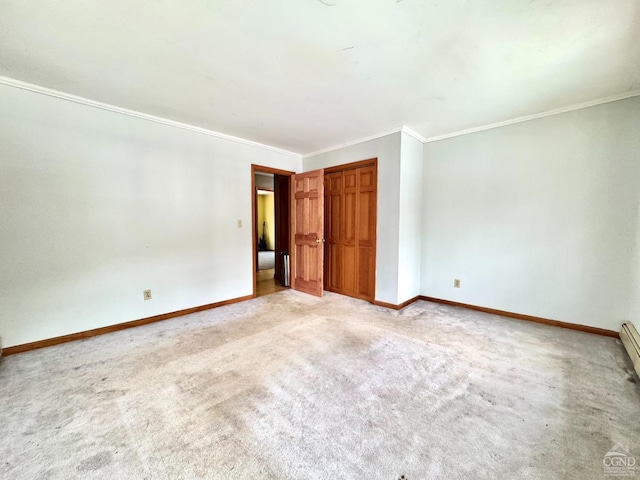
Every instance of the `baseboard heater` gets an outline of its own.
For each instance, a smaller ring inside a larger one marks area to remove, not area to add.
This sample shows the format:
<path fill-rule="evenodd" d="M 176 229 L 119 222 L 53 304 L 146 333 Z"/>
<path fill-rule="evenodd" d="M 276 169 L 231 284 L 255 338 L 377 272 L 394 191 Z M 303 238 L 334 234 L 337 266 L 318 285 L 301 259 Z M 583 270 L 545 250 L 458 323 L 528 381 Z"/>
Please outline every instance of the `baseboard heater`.
<path fill-rule="evenodd" d="M 640 377 L 640 336 L 634 325 L 631 323 L 623 323 L 621 329 L 620 338 L 633 363 L 636 372 Z"/>

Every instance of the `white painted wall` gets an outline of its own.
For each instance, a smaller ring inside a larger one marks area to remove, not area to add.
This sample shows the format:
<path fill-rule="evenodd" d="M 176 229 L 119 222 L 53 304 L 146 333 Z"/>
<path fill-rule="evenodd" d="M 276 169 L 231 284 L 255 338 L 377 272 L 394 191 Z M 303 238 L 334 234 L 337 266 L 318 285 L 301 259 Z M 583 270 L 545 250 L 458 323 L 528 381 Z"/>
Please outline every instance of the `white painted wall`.
<path fill-rule="evenodd" d="M 631 262 L 633 271 L 632 274 L 632 284 L 630 306 L 631 311 L 628 319 L 633 322 L 636 328 L 640 328 L 640 203 L 638 209 L 636 237 L 635 254 Z M 640 117 L 638 120 L 637 131 L 640 131 Z M 640 183 L 637 188 L 640 192 Z"/>
<path fill-rule="evenodd" d="M 274 191 L 274 174 L 269 174 L 255 173 L 255 187 L 259 189 L 264 189 Z M 264 166 L 259 163 L 256 164 Z"/>
<path fill-rule="evenodd" d="M 295 171 L 306 171 L 377 157 L 379 162 L 376 300 L 396 304 L 420 294 L 614 330 L 628 317 L 640 324 L 640 102 L 640 97 L 423 145 L 401 132 L 304 159 L 296 156 L 205 135 L 0 85 L 0 249 L 3 253 L 0 274 L 0 334 L 6 347 L 251 294 L 250 163 Z M 144 303 L 141 290 L 152 288 L 153 300 Z M 453 277 L 462 279 L 462 289 L 452 289 Z M 243 220 L 244 229 L 236 228 L 237 219 Z"/>
<path fill-rule="evenodd" d="M 399 230 L 398 277 L 398 298 L 396 303 L 400 304 L 421 294 L 421 258 L 422 236 L 422 181 L 423 159 L 423 144 L 403 131 L 401 135 L 400 176 Z"/>
<path fill-rule="evenodd" d="M 399 214 L 400 198 L 399 194 L 400 176 L 400 154 L 401 132 L 389 135 L 332 151 L 304 158 L 303 163 L 304 172 L 378 157 L 378 191 L 376 271 L 376 300 L 389 303 L 397 304 L 398 294 L 398 282 Z"/>
<path fill-rule="evenodd" d="M 640 98 L 634 98 L 423 145 L 424 147 L 424 194 L 422 264 L 422 293 L 428 296 L 614 330 L 630 315 L 632 298 L 639 290 L 632 291 L 634 257 L 636 247 L 640 175 Z M 461 278 L 461 289 L 452 288 L 453 278 Z"/>
<path fill-rule="evenodd" d="M 0 250 L 2 254 L 0 273 L 0 335 L 7 347 L 242 296 L 252 293 L 251 163 L 300 172 L 300 157 L 197 133 L 0 85 Z M 152 289 L 152 301 L 142 301 L 142 289 Z M 242 219 L 245 228 L 237 229 L 237 219 Z"/>

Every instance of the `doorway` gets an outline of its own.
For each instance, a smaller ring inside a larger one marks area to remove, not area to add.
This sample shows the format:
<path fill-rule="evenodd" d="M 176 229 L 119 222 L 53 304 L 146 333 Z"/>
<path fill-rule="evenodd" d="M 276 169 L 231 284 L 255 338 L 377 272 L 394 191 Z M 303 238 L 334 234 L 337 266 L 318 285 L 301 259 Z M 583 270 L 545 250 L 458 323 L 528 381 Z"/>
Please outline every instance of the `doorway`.
<path fill-rule="evenodd" d="M 253 247 L 253 296 L 261 296 L 273 293 L 288 288 L 289 278 L 285 276 L 283 269 L 284 259 L 283 253 L 289 253 L 290 191 L 290 178 L 293 172 L 285 171 L 256 165 L 252 165 L 252 217 Z"/>

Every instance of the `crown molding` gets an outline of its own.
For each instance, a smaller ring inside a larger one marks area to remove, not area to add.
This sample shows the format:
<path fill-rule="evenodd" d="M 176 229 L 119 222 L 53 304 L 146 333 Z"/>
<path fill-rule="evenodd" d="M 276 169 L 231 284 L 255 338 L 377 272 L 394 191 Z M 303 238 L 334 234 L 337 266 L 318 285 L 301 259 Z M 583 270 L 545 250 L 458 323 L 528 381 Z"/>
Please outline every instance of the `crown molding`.
<path fill-rule="evenodd" d="M 428 143 L 450 138 L 492 129 L 528 121 L 578 110 L 590 107 L 612 102 L 634 97 L 640 96 L 640 90 L 635 90 L 620 94 L 615 95 L 556 109 L 551 110 L 535 114 L 518 117 L 508 120 L 445 134 L 424 139 L 422 143 Z"/>
<path fill-rule="evenodd" d="M 356 140 L 337 145 L 310 153 L 302 155 L 303 159 L 317 155 L 330 152 L 376 139 L 400 132 L 405 133 L 419 141 L 425 144 L 426 138 L 405 126 L 401 126 L 385 131 L 381 133 Z"/>
<path fill-rule="evenodd" d="M 392 134 L 401 132 L 404 127 L 397 127 L 390 130 L 385 131 L 381 133 L 366 137 L 356 140 L 337 145 L 327 148 L 302 155 L 303 159 L 321 154 L 326 153 L 344 148 L 362 143 L 384 137 Z"/>
<path fill-rule="evenodd" d="M 405 126 L 399 127 L 374 135 L 345 143 L 310 153 L 302 155 L 303 159 L 317 155 L 330 152 L 361 143 L 383 137 L 398 132 L 402 132 L 407 134 L 424 144 L 455 137 L 501 127 L 555 115 L 625 99 L 640 96 L 640 90 L 634 90 L 625 93 L 602 98 L 582 103 L 525 116 L 517 117 L 513 119 L 472 128 L 432 137 L 425 137 Z"/>
<path fill-rule="evenodd" d="M 0 76 L 0 84 L 21 89 L 91 107 L 149 121 L 173 127 L 198 133 L 243 144 L 301 158 L 300 154 L 268 145 L 199 127 L 136 111 L 97 101 L 26 82 L 7 77 Z"/>
<path fill-rule="evenodd" d="M 407 134 L 423 143 L 428 143 L 487 130 L 524 122 L 612 102 L 640 96 L 640 90 L 635 90 L 615 95 L 535 114 L 518 117 L 508 120 L 480 126 L 427 138 L 405 126 L 398 127 L 373 135 L 302 155 L 294 152 L 238 137 L 144 113 L 93 100 L 7 77 L 0 76 L 0 84 L 104 110 L 210 136 L 276 152 L 304 159 L 310 157 L 344 148 L 380 138 L 400 132 Z"/>
<path fill-rule="evenodd" d="M 417 140 L 423 143 L 426 143 L 426 138 L 414 131 L 405 126 L 403 126 L 401 130 L 402 132 L 407 134 Z"/>

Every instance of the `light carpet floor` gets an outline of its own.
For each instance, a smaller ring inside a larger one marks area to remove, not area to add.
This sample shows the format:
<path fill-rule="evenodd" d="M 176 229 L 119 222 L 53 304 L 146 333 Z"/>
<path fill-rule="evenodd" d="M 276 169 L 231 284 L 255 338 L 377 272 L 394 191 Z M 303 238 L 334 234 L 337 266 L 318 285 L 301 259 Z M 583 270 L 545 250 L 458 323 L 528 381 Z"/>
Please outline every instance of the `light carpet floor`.
<path fill-rule="evenodd" d="M 258 251 L 258 270 L 264 270 L 273 269 L 275 266 L 275 251 Z"/>
<path fill-rule="evenodd" d="M 420 301 L 398 312 L 332 293 L 320 299 L 288 290 L 262 298 L 94 338 L 4 358 L 0 362 L 0 479 L 82 478 L 133 479 L 396 479 L 402 474 L 407 479 L 604 479 L 602 458 L 616 443 L 627 445 L 640 461 L 640 388 L 618 340 Z"/>

